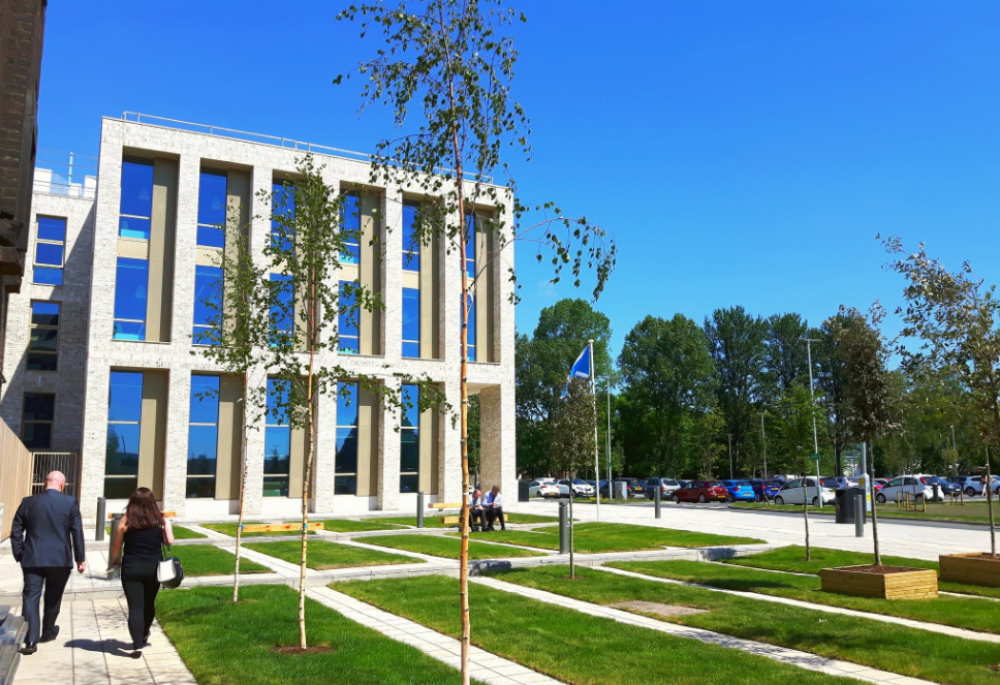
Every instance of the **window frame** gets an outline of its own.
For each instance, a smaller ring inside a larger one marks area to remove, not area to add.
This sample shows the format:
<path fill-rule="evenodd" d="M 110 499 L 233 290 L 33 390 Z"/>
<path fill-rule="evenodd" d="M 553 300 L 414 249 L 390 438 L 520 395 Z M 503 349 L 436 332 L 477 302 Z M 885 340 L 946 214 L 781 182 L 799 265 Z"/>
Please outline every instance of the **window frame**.
<path fill-rule="evenodd" d="M 66 253 L 66 241 L 68 229 L 68 218 L 41 214 L 35 216 L 35 233 L 36 237 L 32 261 L 32 280 L 33 284 L 56 286 L 60 286 L 64 284 Z M 49 219 L 61 221 L 63 225 L 63 241 L 57 241 L 47 238 L 40 238 L 40 219 Z M 49 245 L 58 246 L 62 252 L 59 266 L 38 262 L 39 245 Z M 59 284 L 45 283 L 35 279 L 39 268 L 59 272 Z"/>
<path fill-rule="evenodd" d="M 38 447 L 25 445 L 30 452 L 41 451 L 48 451 L 52 450 L 52 443 L 56 411 L 56 393 L 36 392 L 23 392 L 22 395 L 21 429 L 19 437 L 23 442 L 25 437 L 25 428 L 29 425 L 34 425 L 47 424 L 49 427 L 49 438 L 47 447 Z M 51 405 L 52 411 L 50 419 L 25 419 L 26 410 L 25 407 L 29 396 L 44 396 L 51 397 Z"/>
<path fill-rule="evenodd" d="M 346 382 L 339 385 L 353 386 L 352 396 L 354 407 L 354 420 L 352 424 L 343 423 L 340 408 L 343 395 L 339 386 L 337 390 L 338 407 L 335 431 L 335 438 L 336 442 L 335 449 L 334 476 L 334 495 L 350 495 L 357 496 L 357 481 L 360 456 L 358 449 L 360 442 L 360 405 L 359 401 L 360 393 L 360 385 L 356 382 Z M 341 439 L 340 432 L 346 430 L 355 430 L 355 467 L 353 471 L 340 470 L 341 447 L 339 444 Z M 338 492 L 338 483 L 339 479 L 353 479 L 353 492 Z"/>
<path fill-rule="evenodd" d="M 344 250 L 339 253 L 338 258 L 339 263 L 353 265 L 361 267 L 361 259 L 362 207 L 362 199 L 359 193 L 355 191 L 350 191 L 345 194 L 345 199 L 342 210 L 341 225 L 344 236 Z M 348 216 L 356 217 L 357 227 L 348 227 Z M 349 212 L 349 205 L 353 199 L 356 204 L 355 213 Z M 353 259 L 344 259 L 345 254 L 351 255 Z M 352 237 L 354 242 L 349 241 Z"/>
<path fill-rule="evenodd" d="M 26 367 L 31 364 L 31 359 L 32 355 L 41 355 L 44 357 L 52 357 L 55 361 L 55 366 L 50 369 L 35 369 L 27 368 L 27 370 L 41 372 L 58 372 L 58 362 L 59 348 L 61 336 L 59 334 L 60 327 L 59 318 L 62 315 L 61 302 L 48 300 L 31 300 L 29 303 L 29 332 L 28 343 L 25 355 Z M 32 332 L 35 330 L 56 330 L 56 351 L 40 350 L 32 350 L 31 346 L 32 342 Z M 34 323 L 34 306 L 37 304 L 50 304 L 54 305 L 59 309 L 56 313 L 57 321 L 56 325 L 40 324 Z"/>
<path fill-rule="evenodd" d="M 405 358 L 421 358 L 420 349 L 421 305 L 421 288 L 409 288 L 403 287 L 401 315 L 402 320 L 401 341 L 402 345 L 401 356 Z M 407 290 L 416 293 L 416 315 L 417 339 L 413 340 L 405 338 L 405 333 L 407 318 L 407 309 L 406 305 L 407 301 Z M 417 345 L 418 352 L 415 356 L 406 354 L 406 344 L 413 344 Z"/>
<path fill-rule="evenodd" d="M 214 491 L 217 484 L 219 453 L 218 448 L 220 402 L 221 376 L 214 374 L 192 374 L 192 380 L 190 392 L 190 406 L 188 426 L 188 442 L 187 449 L 188 455 L 186 463 L 186 499 L 209 499 L 190 495 L 190 480 L 211 480 L 213 485 L 212 498 L 216 497 Z M 215 429 L 215 457 L 214 461 L 215 473 L 211 474 L 200 474 L 192 475 L 190 470 L 191 454 L 191 429 L 196 427 L 211 427 Z M 207 398 L 196 398 L 194 378 L 214 378 L 216 383 L 214 400 L 215 406 L 215 422 L 211 423 L 191 421 L 195 402 L 205 402 Z"/>
<path fill-rule="evenodd" d="M 266 469 L 262 469 L 262 483 L 263 497 L 289 497 L 291 481 L 292 449 L 292 432 L 291 427 L 287 419 L 275 415 L 275 411 L 271 408 L 269 400 L 265 421 L 265 452 L 264 456 L 265 464 L 268 457 L 266 446 L 268 444 L 267 433 L 269 428 L 282 428 L 286 430 L 288 435 L 287 452 L 287 471 L 280 473 L 268 473 Z M 284 479 L 284 494 L 277 494 L 269 495 L 264 485 L 268 479 L 275 480 Z M 275 393 L 279 393 L 276 383 L 280 383 L 281 379 L 273 378 L 268 378 L 266 392 L 270 401 L 273 387 Z"/>
<path fill-rule="evenodd" d="M 408 409 L 404 407 L 401 409 L 402 413 L 399 430 L 400 434 L 400 452 L 399 473 L 400 477 L 399 490 L 401 494 L 419 491 L 420 467 L 420 434 L 421 414 L 419 406 L 420 392 L 419 385 L 411 384 L 401 384 L 401 390 L 400 399 L 411 402 L 413 406 Z M 415 436 L 416 452 L 416 470 L 403 470 L 403 459 L 404 437 L 409 431 Z M 408 411 L 416 412 L 416 426 L 406 426 L 402 425 Z M 403 478 L 415 479 L 417 484 L 416 490 L 403 491 Z"/>
<path fill-rule="evenodd" d="M 225 250 L 226 229 L 228 210 L 228 170 L 203 166 L 199 170 L 198 216 L 196 218 L 196 245 L 200 248 L 216 249 Z M 202 182 L 205 175 L 221 177 L 225 180 L 225 184 L 223 214 L 223 221 L 219 224 L 208 224 L 201 221 Z M 202 227 L 214 231 L 221 231 L 222 235 L 222 245 L 214 245 L 204 244 L 200 242 L 200 236 Z"/>
<path fill-rule="evenodd" d="M 408 228 L 407 223 L 407 208 L 414 209 L 414 222 L 420 211 L 420 201 L 403 199 L 403 222 L 402 237 L 403 241 L 402 254 L 402 270 L 406 271 L 419 272 L 421 264 L 421 245 L 419 240 L 413 240 L 412 231 L 412 226 Z"/>
<path fill-rule="evenodd" d="M 114 308 L 112 312 L 113 325 L 112 332 L 112 339 L 116 341 L 135 342 L 145 342 L 147 333 L 146 328 L 148 319 L 149 303 L 149 283 L 150 263 L 148 259 L 144 259 L 133 257 L 126 257 L 119 255 L 116 259 L 115 282 L 115 299 Z M 145 316 L 148 318 L 140 319 L 133 319 L 116 316 L 118 293 L 118 289 L 121 284 L 120 273 L 122 259 L 137 263 L 144 263 L 146 284 L 145 282 Z M 141 337 L 136 338 L 118 337 L 114 327 L 118 322 L 131 323 L 139 323 L 143 325 Z"/>
<path fill-rule="evenodd" d="M 354 292 L 349 295 L 353 312 L 342 313 L 338 311 L 338 323 L 337 327 L 338 345 L 338 354 L 360 355 L 360 317 Z M 345 296 L 344 289 L 345 284 L 358 288 L 358 283 L 354 281 L 340 280 L 338 292 L 338 307 L 343 306 L 342 300 Z M 353 326 L 356 334 L 345 335 L 343 331 L 348 326 Z M 353 341 L 353 349 L 345 349 L 345 341 Z"/>
<path fill-rule="evenodd" d="M 136 421 L 110 418 L 113 407 L 111 396 L 114 374 L 136 374 L 140 377 L 139 394 L 141 398 L 145 380 L 143 371 L 118 370 L 112 369 L 109 378 L 109 386 L 108 417 L 106 423 L 106 431 L 113 425 L 122 425 L 137 426 L 140 434 L 140 442 L 136 446 L 136 452 L 137 462 L 134 474 L 108 474 L 107 453 L 105 457 L 104 476 L 105 494 L 107 498 L 107 481 L 112 480 L 132 480 L 138 483 L 138 478 L 141 462 L 141 455 L 140 448 L 141 444 L 142 410 L 140 405 L 139 417 Z"/>

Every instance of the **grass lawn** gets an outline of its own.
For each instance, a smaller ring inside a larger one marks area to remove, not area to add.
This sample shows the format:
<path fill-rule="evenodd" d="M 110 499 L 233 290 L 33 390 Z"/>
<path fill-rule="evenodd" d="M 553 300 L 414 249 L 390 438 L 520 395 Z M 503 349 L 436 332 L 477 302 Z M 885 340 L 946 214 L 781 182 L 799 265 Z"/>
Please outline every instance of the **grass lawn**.
<path fill-rule="evenodd" d="M 558 517 L 505 512 L 505 519 L 508 524 L 558 523 Z M 441 524 L 441 518 L 447 516 L 456 516 L 456 511 L 445 514 L 435 511 L 430 511 L 424 514 L 424 528 L 439 528 L 456 527 L 456 524 Z M 369 519 L 367 521 L 415 527 L 417 526 L 416 516 L 398 516 Z"/>
<path fill-rule="evenodd" d="M 822 591 L 819 576 L 800 576 L 722 564 L 678 560 L 674 561 L 629 562 L 608 564 L 614 567 L 629 571 L 727 589 L 758 593 L 868 612 L 902 617 L 930 623 L 938 623 L 973 630 L 1000 633 L 1000 609 L 995 602 L 976 598 L 942 596 L 932 600 L 888 600 L 844 595 Z"/>
<path fill-rule="evenodd" d="M 967 500 L 964 505 L 943 503 L 928 503 L 926 512 L 919 510 L 908 510 L 898 508 L 894 501 L 878 505 L 877 516 L 888 518 L 909 518 L 942 521 L 969 522 L 989 522 L 988 507 L 986 500 Z M 736 503 L 730 506 L 742 509 L 756 509 L 797 512 L 801 515 L 802 507 L 798 505 L 779 505 L 760 503 Z M 810 507 L 810 513 L 834 515 L 835 510 L 834 506 L 826 506 L 821 509 Z M 1000 519 L 1000 505 L 995 505 L 995 515 Z"/>
<path fill-rule="evenodd" d="M 234 554 L 210 545 L 186 545 L 172 548 L 170 554 L 177 557 L 181 560 L 186 576 L 198 576 L 229 575 L 234 572 L 235 560 Z M 240 573 L 260 573 L 271 572 L 270 568 L 241 557 L 240 564 Z"/>
<path fill-rule="evenodd" d="M 629 578 L 587 568 L 577 568 L 577 580 L 567 582 L 568 566 L 542 567 L 493 573 L 498 579 L 603 605 L 634 600 L 701 609 L 707 613 L 668 617 L 646 613 L 657 619 L 800 650 L 917 678 L 958 685 L 996 683 L 997 674 L 987 668 L 997 662 L 997 645 L 965 640 L 921 630 L 722 594 L 706 590 Z"/>
<path fill-rule="evenodd" d="M 372 520 L 350 520 L 337 519 L 321 521 L 326 531 L 341 533 L 348 533 L 402 529 L 404 526 Z"/>
<path fill-rule="evenodd" d="M 818 574 L 822 568 L 868 564 L 874 563 L 874 553 L 849 552 L 824 548 L 811 548 L 811 562 L 805 562 L 804 546 L 789 546 L 759 554 L 726 561 L 735 565 L 801 573 Z M 939 589 L 945 591 L 986 596 L 1000 598 L 1000 588 L 979 586 L 950 582 L 939 582 Z M 883 564 L 939 570 L 939 562 L 901 557 L 883 555 Z"/>
<path fill-rule="evenodd" d="M 207 536 L 182 526 L 174 525 L 172 528 L 175 540 L 190 539 L 205 539 Z M 105 526 L 105 532 L 109 537 L 111 532 L 109 526 Z"/>
<path fill-rule="evenodd" d="M 806 685 L 831 683 L 857 685 L 855 679 L 839 678 L 772 661 L 767 658 L 612 621 L 475 584 L 469 584 L 473 644 L 563 681 L 580 685 L 617 685 L 621 683 L 642 683 L 652 685 L 702 685 L 715 682 L 730 685 Z M 438 576 L 415 578 L 338 583 L 335 589 L 457 638 L 460 634 L 459 589 L 455 579 Z"/>
<path fill-rule="evenodd" d="M 574 526 L 574 551 L 582 553 L 594 553 L 661 549 L 665 546 L 693 548 L 698 547 L 761 543 L 761 540 L 625 524 L 595 523 L 583 523 Z M 473 537 L 526 546 L 554 550 L 559 550 L 559 526 L 548 526 L 531 531 L 511 531 L 473 534 Z"/>
<path fill-rule="evenodd" d="M 452 537 L 445 537 L 437 535 L 411 534 L 407 535 L 393 535 L 366 537 L 364 543 L 452 559 L 460 559 L 460 539 Z M 544 556 L 543 553 L 472 541 L 469 542 L 469 558 L 473 560 Z"/>
<path fill-rule="evenodd" d="M 310 569 L 322 570 L 362 566 L 369 566 L 412 563 L 423 563 L 418 559 L 325 541 L 316 540 L 309 543 L 307 564 Z M 301 541 L 278 541 L 276 542 L 247 544 L 246 548 L 298 565 L 301 559 Z"/>
<path fill-rule="evenodd" d="M 202 527 L 236 538 L 238 523 L 230 523 L 211 523 L 201 524 Z M 271 536 L 295 536 L 300 535 L 300 530 L 296 531 L 259 532 L 249 533 L 245 531 L 241 537 L 245 538 Z M 246 521 L 243 525 L 257 525 L 263 522 L 252 522 Z M 310 531 L 309 534 L 314 535 L 315 531 Z"/>
<path fill-rule="evenodd" d="M 307 633 L 310 644 L 332 646 L 331 652 L 303 655 L 276 654 L 270 651 L 275 645 L 298 645 L 296 590 L 283 586 L 246 586 L 241 589 L 242 601 L 235 604 L 230 601 L 232 588 L 198 588 L 187 591 L 160 593 L 157 603 L 157 618 L 198 682 L 204 685 L 324 685 L 328 683 L 350 683 L 358 685 L 435 685 L 460 683 L 460 672 L 418 650 L 351 621 L 332 610 L 307 598 Z"/>

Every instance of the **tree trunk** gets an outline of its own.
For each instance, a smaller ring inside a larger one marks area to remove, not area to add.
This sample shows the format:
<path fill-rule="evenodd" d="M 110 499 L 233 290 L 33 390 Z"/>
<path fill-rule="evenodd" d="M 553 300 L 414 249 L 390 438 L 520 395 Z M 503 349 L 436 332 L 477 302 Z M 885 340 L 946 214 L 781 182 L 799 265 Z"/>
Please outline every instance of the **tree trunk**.
<path fill-rule="evenodd" d="M 872 529 L 874 552 L 874 562 L 878 567 L 882 564 L 878 537 L 877 516 L 877 501 L 873 495 L 872 500 Z M 868 488 L 874 489 L 874 451 L 872 450 L 869 462 L 869 479 Z M 867 491 L 865 495 L 867 503 Z"/>
<path fill-rule="evenodd" d="M 302 517 L 299 604 L 298 608 L 300 649 L 307 650 L 307 642 L 305 618 L 305 602 L 307 567 L 307 548 L 309 513 L 309 500 L 312 470 L 316 447 L 314 411 L 315 396 L 313 384 L 315 353 L 315 335 L 317 308 L 315 278 L 314 274 L 310 272 L 310 310 L 308 322 L 309 332 L 309 371 L 307 381 L 307 426 L 310 437 L 303 482 L 302 499 Z"/>
<path fill-rule="evenodd" d="M 247 482 L 246 456 L 248 423 L 247 414 L 247 400 L 249 372 L 244 372 L 244 383 L 241 456 L 242 460 L 241 483 L 239 505 L 238 523 L 236 539 L 233 599 L 234 603 L 238 601 L 242 534 L 244 519 L 246 486 Z"/>
<path fill-rule="evenodd" d="M 805 560 L 810 562 L 811 558 L 810 533 L 809 527 L 808 504 L 808 487 L 804 487 L 804 496 L 803 509 L 805 538 Z M 807 481 L 803 480 L 803 485 L 805 485 Z"/>
<path fill-rule="evenodd" d="M 987 449 L 986 476 L 987 478 L 985 488 L 987 496 L 990 526 L 991 548 L 991 555 L 995 558 L 997 554 L 996 547 L 996 534 L 993 504 L 993 492 L 992 481 L 989 457 L 989 453 Z"/>

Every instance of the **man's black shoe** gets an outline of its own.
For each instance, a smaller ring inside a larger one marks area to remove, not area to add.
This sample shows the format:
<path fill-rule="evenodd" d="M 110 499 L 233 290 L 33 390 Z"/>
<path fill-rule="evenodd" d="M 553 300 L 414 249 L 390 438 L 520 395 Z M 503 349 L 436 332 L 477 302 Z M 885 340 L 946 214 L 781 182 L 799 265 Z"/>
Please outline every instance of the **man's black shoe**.
<path fill-rule="evenodd" d="M 26 655 L 31 655 L 37 652 L 37 647 L 34 645 L 30 645 L 26 644 L 18 651 L 23 655 L 28 656 Z"/>
<path fill-rule="evenodd" d="M 38 641 L 43 643 L 53 641 L 58 637 L 60 627 L 55 625 L 51 633 L 43 633 Z"/>

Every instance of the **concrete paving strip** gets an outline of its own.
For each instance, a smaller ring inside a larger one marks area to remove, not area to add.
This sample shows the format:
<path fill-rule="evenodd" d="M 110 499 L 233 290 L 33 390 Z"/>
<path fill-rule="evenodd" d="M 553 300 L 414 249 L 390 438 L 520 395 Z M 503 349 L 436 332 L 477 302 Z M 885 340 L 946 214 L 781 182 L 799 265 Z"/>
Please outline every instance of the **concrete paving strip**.
<path fill-rule="evenodd" d="M 739 650 L 805 669 L 825 673 L 829 675 L 853 678 L 861 681 L 886 685 L 930 685 L 931 681 L 910 678 L 894 673 L 870 668 L 851 662 L 836 660 L 801 651 L 735 637 L 697 628 L 670 623 L 604 606 L 582 601 L 543 591 L 524 587 L 489 578 L 478 577 L 469 580 L 476 583 L 543 602 L 578 611 L 582 613 L 679 637 Z"/>
<path fill-rule="evenodd" d="M 382 610 L 326 587 L 309 589 L 307 593 L 311 598 L 336 611 L 347 618 L 400 642 L 407 644 L 459 670 L 461 661 L 461 646 L 459 641 L 417 623 Z M 476 647 L 470 647 L 470 677 L 492 685 L 555 685 L 562 682 Z"/>
<path fill-rule="evenodd" d="M 900 625 L 965 639 L 1000 644 L 1000 635 L 969 630 L 941 624 L 923 622 L 899 617 L 864 612 L 856 610 L 757 593 L 731 590 L 705 585 L 646 575 L 609 567 L 599 567 L 597 570 L 649 581 L 693 587 L 755 600 L 771 602 L 829 613 L 840 614 Z"/>

